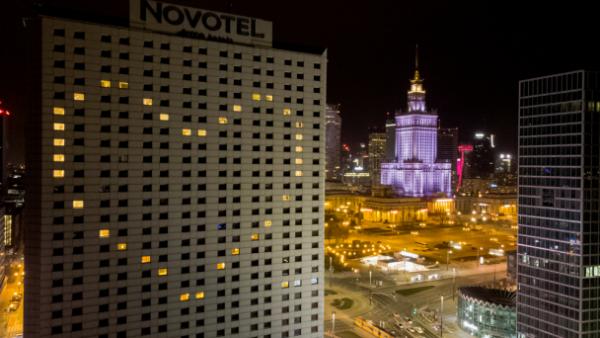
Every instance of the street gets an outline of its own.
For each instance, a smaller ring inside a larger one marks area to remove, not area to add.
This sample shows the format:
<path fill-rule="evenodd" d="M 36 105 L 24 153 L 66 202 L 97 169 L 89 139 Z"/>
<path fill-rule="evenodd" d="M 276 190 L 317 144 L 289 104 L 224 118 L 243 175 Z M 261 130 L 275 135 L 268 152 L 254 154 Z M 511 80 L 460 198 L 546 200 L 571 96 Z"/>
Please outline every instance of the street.
<path fill-rule="evenodd" d="M 23 289 L 24 269 L 22 260 L 15 260 L 11 265 L 6 279 L 5 284 L 0 293 L 0 338 L 13 338 L 23 333 Z"/>

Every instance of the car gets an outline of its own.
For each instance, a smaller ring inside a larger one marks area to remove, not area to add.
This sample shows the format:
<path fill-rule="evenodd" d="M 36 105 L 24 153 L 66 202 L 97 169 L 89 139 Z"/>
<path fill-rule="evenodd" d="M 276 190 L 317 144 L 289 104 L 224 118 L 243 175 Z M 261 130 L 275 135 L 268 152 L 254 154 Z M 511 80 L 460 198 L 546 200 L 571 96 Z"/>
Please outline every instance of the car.
<path fill-rule="evenodd" d="M 13 312 L 17 310 L 18 306 L 18 304 L 13 302 L 11 302 L 7 308 L 4 310 L 7 312 Z"/>
<path fill-rule="evenodd" d="M 408 327 L 407 330 L 412 333 L 415 333 L 417 331 L 411 327 Z"/>
<path fill-rule="evenodd" d="M 419 231 L 411 231 L 410 234 L 413 235 L 419 235 Z"/>
<path fill-rule="evenodd" d="M 421 327 L 417 326 L 415 326 L 414 329 L 417 333 L 422 334 L 424 333 L 424 331 Z"/>
<path fill-rule="evenodd" d="M 17 302 L 21 300 L 22 299 L 22 295 L 16 292 L 14 292 L 12 297 L 12 301 Z"/>

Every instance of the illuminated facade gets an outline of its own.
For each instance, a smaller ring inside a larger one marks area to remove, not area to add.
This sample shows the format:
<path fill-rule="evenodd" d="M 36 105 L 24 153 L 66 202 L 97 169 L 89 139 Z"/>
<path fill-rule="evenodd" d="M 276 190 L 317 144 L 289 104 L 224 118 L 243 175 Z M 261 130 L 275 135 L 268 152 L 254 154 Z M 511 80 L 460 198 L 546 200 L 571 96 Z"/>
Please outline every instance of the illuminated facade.
<path fill-rule="evenodd" d="M 425 92 L 423 85 L 423 80 L 419 77 L 418 62 L 414 77 L 411 81 L 411 87 L 408 93 L 408 112 L 396 114 L 395 162 L 381 164 L 381 184 L 393 186 L 396 193 L 402 196 L 418 197 L 429 196 L 442 193 L 451 196 L 451 170 L 452 164 L 448 162 L 444 163 L 438 161 L 437 154 L 438 118 L 436 111 L 426 111 Z"/>
<path fill-rule="evenodd" d="M 500 289 L 492 289 L 473 286 L 475 287 L 461 287 L 458 291 L 457 318 L 457 323 L 461 329 L 476 337 L 491 338 L 516 338 L 516 316 L 515 293 L 513 292 Z"/>
<path fill-rule="evenodd" d="M 323 337 L 323 207 L 324 199 L 326 54 L 253 45 L 230 34 L 216 41 L 185 36 L 177 32 L 138 28 L 118 20 L 91 22 L 41 15 L 32 25 L 32 41 L 38 41 L 39 69 L 36 98 L 32 98 L 36 113 L 29 117 L 27 144 L 28 174 L 25 249 L 24 337 L 233 337 Z M 144 0 L 140 4 L 153 7 L 144 12 L 148 21 L 161 13 L 191 13 L 200 26 L 200 14 L 252 24 L 255 19 L 224 14 Z"/>

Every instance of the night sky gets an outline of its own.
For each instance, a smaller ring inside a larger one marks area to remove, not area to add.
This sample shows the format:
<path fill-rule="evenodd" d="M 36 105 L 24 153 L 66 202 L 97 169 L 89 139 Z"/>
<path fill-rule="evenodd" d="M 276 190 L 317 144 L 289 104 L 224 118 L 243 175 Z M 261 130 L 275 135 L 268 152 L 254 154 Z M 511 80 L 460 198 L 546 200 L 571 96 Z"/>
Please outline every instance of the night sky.
<path fill-rule="evenodd" d="M 459 127 L 462 141 L 467 141 L 475 130 L 496 133 L 499 150 L 515 151 L 517 135 L 517 85 L 518 79 L 577 69 L 600 70 L 599 39 L 600 17 L 591 2 L 562 2 L 556 5 L 547 2 L 525 5 L 521 2 L 501 1 L 458 2 L 444 1 L 358 1 L 208 1 L 172 1 L 173 2 L 214 10 L 262 18 L 274 22 L 274 40 L 296 44 L 328 48 L 328 102 L 342 104 L 343 141 L 355 145 L 366 140 L 368 127 L 383 127 L 386 112 L 405 107 L 408 81 L 414 70 L 414 47 L 419 43 L 421 75 L 425 78 L 428 106 L 438 109 L 443 127 Z M 3 0 L 0 12 L 0 36 L 3 42 L 0 51 L 0 97 L 16 116 L 10 122 L 10 156 L 17 161 L 23 158 L 23 138 L 29 107 L 28 65 L 31 60 L 29 42 L 24 38 L 21 18 L 30 14 L 32 0 Z M 40 3 L 64 4 L 78 8 L 89 9 L 104 15 L 127 16 L 126 0 L 106 0 L 100 1 L 48 0 Z"/>

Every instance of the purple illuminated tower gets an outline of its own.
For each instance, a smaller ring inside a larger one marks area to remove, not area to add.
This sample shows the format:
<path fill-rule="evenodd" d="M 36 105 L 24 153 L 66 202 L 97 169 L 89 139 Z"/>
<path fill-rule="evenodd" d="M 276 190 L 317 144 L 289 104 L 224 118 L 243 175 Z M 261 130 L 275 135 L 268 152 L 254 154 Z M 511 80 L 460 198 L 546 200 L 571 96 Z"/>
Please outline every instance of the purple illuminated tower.
<path fill-rule="evenodd" d="M 381 184 L 393 186 L 395 192 L 402 196 L 421 197 L 443 193 L 447 196 L 451 196 L 451 164 L 437 162 L 437 140 L 438 118 L 436 111 L 427 111 L 425 100 L 425 91 L 423 87 L 423 80 L 420 76 L 418 68 L 418 57 L 417 57 L 414 78 L 410 80 L 411 86 L 408 92 L 408 107 L 406 112 L 396 113 L 396 142 L 395 149 L 396 163 L 381 163 Z"/>

